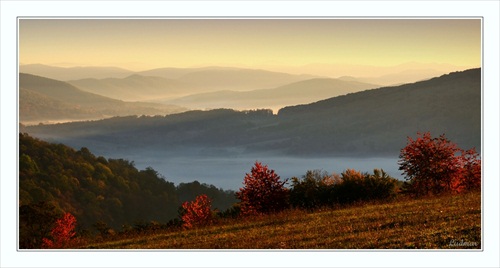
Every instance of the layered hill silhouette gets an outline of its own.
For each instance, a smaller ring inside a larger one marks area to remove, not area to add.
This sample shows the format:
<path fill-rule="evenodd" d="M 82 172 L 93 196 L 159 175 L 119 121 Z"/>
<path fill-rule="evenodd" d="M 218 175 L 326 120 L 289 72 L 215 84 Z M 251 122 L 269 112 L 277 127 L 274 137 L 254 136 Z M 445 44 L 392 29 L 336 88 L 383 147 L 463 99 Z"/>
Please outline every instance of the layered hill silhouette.
<path fill-rule="evenodd" d="M 212 109 L 217 108 L 228 108 L 241 110 L 259 108 L 271 108 L 308 103 L 315 101 L 366 89 L 378 87 L 376 85 L 354 81 L 346 81 L 328 78 L 313 78 L 270 89 L 263 89 L 247 91 L 218 91 L 191 95 L 173 100 L 168 100 L 168 103 L 174 104 L 194 109 L 199 107 Z"/>
<path fill-rule="evenodd" d="M 439 76 L 443 74 L 444 72 L 432 69 L 407 69 L 401 71 L 374 77 L 358 77 L 346 76 L 340 77 L 337 79 L 348 81 L 355 81 L 369 83 L 377 84 L 387 86 L 392 86 L 404 84 L 406 83 L 427 80 L 433 77 Z"/>
<path fill-rule="evenodd" d="M 145 117 L 120 117 L 98 121 L 29 127 L 24 130 L 35 136 L 41 136 L 54 141 L 63 142 L 77 148 L 84 146 L 101 150 L 121 148 L 124 153 L 136 150 L 162 150 L 162 151 L 211 149 L 223 153 L 230 151 L 244 152 L 263 152 L 284 155 L 311 156 L 364 155 L 397 155 L 406 142 L 408 136 L 415 136 L 417 132 L 429 131 L 435 135 L 443 134 L 463 148 L 481 149 L 481 69 L 472 69 L 467 71 L 452 73 L 425 81 L 393 87 L 386 87 L 348 94 L 309 104 L 282 108 L 276 116 L 269 110 L 245 111 L 237 111 L 230 109 L 220 109 L 208 111 L 193 111 L 167 116 Z"/>
<path fill-rule="evenodd" d="M 255 69 L 230 68 L 212 67 L 197 71 L 188 73 L 178 78 L 178 80 L 209 90 L 234 90 L 238 91 L 245 90 L 252 90 L 262 88 L 271 88 L 317 77 L 310 75 L 296 75 L 284 73 Z"/>
<path fill-rule="evenodd" d="M 268 83 L 273 84 L 294 80 L 301 76 L 296 77 L 259 71 L 260 75 L 253 78 L 254 82 L 248 82 L 251 72 L 241 70 L 237 71 L 244 74 L 228 82 L 223 79 L 212 79 L 203 83 L 194 77 L 200 74 L 213 73 L 213 70 L 189 74 L 189 79 L 183 76 L 179 79 L 171 79 L 155 76 L 144 76 L 135 74 L 125 78 L 85 79 L 67 81 L 68 83 L 86 91 L 108 97 L 127 101 L 145 101 L 149 100 L 166 104 L 172 104 L 193 109 L 204 109 L 227 108 L 242 110 L 247 109 L 284 107 L 290 105 L 303 104 L 352 92 L 377 87 L 376 85 L 354 81 L 346 81 L 328 78 L 316 78 L 299 81 L 274 88 L 242 91 L 234 90 L 221 90 L 206 92 L 207 90 L 220 87 L 240 89 L 265 85 L 267 81 L 261 81 L 262 73 L 268 74 Z M 229 70 L 222 70 L 219 72 L 235 72 L 234 68 Z M 204 92 L 200 93 L 185 95 L 194 92 Z M 221 80 L 226 82 L 217 82 Z M 193 82 L 197 80 L 198 84 Z"/>
<path fill-rule="evenodd" d="M 67 82 L 85 91 L 116 99 L 127 101 L 142 101 L 160 98 L 168 98 L 177 97 L 187 94 L 184 92 L 196 90 L 195 88 L 185 83 L 176 80 L 153 76 L 146 76 L 135 74 L 122 78 L 109 78 L 101 79 L 89 78 L 77 80 L 71 80 Z"/>
<path fill-rule="evenodd" d="M 132 102 L 126 102 L 83 91 L 76 87 L 65 82 L 60 81 L 34 75 L 21 73 L 19 77 L 20 96 L 19 101 L 19 111 L 21 123 L 28 121 L 39 121 L 87 119 L 101 119 L 106 117 L 132 115 L 148 115 L 167 114 L 177 112 L 185 111 L 185 108 L 154 103 Z"/>
<path fill-rule="evenodd" d="M 134 73 L 133 72 L 122 68 L 114 67 L 61 67 L 51 66 L 40 64 L 27 64 L 25 65 L 20 65 L 19 69 L 21 73 L 27 73 L 35 75 L 49 78 L 62 81 L 73 80 L 88 78 L 94 78 L 98 79 L 107 78 L 123 78 Z"/>

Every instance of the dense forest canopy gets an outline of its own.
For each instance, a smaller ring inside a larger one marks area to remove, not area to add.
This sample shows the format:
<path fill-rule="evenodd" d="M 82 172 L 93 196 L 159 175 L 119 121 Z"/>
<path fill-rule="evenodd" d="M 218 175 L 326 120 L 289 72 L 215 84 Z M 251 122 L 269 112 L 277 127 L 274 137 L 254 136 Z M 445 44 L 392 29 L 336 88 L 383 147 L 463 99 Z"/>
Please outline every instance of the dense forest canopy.
<path fill-rule="evenodd" d="M 207 194 L 213 201 L 213 206 L 222 211 L 230 207 L 236 200 L 233 191 L 225 191 L 212 185 L 202 184 L 197 181 L 176 185 L 167 181 L 151 167 L 141 170 L 136 169 L 133 161 L 122 159 L 106 159 L 100 156 L 95 156 L 86 148 L 75 150 L 62 144 L 53 144 L 33 138 L 26 134 L 19 134 L 19 203 L 20 207 L 43 203 L 50 203 L 60 212 L 69 212 L 76 216 L 80 228 L 89 228 L 98 222 L 103 222 L 111 227 L 119 229 L 124 225 L 133 225 L 139 222 L 146 222 L 155 221 L 164 223 L 177 217 L 179 208 L 182 202 L 194 199 L 198 194 Z"/>

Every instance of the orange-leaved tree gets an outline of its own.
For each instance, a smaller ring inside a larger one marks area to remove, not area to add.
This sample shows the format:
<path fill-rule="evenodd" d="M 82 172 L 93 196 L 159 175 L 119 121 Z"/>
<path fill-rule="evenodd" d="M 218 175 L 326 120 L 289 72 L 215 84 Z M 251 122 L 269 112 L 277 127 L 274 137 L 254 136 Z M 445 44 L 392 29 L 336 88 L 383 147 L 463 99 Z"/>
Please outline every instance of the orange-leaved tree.
<path fill-rule="evenodd" d="M 417 195 L 425 195 L 430 193 L 437 194 L 444 192 L 459 192 L 480 187 L 481 175 L 481 163 L 479 155 L 474 149 L 465 151 L 460 148 L 449 140 L 443 134 L 438 137 L 433 138 L 429 132 L 417 133 L 417 139 L 408 138 L 407 146 L 402 149 L 400 153 L 399 168 L 403 173 L 410 184 L 410 191 Z"/>
<path fill-rule="evenodd" d="M 237 198 L 241 200 L 240 204 L 242 215 L 277 212 L 283 210 L 288 206 L 288 195 L 289 191 L 285 186 L 287 180 L 281 180 L 274 170 L 268 168 L 268 166 L 256 161 L 249 174 L 247 173 L 244 179 L 244 187 L 239 189 L 240 190 L 236 193 Z"/>
<path fill-rule="evenodd" d="M 213 220 L 211 205 L 211 199 L 207 195 L 203 194 L 198 196 L 197 196 L 195 200 L 190 202 L 184 202 L 182 205 L 182 209 L 181 216 L 183 224 L 183 227 L 187 228 L 191 228 L 195 226 L 200 226 L 210 224 Z"/>
<path fill-rule="evenodd" d="M 75 229 L 77 221 L 75 217 L 71 213 L 67 212 L 60 218 L 56 220 L 55 225 L 51 232 L 52 240 L 48 238 L 43 238 L 43 248 L 64 248 L 68 247 L 71 240 L 75 235 Z"/>

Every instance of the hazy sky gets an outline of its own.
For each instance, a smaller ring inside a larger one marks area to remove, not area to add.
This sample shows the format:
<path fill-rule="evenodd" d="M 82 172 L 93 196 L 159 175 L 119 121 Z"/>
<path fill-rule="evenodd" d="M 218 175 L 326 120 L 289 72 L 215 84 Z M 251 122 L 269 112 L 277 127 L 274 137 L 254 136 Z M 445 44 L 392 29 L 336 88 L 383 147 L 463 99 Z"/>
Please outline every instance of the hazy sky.
<path fill-rule="evenodd" d="M 137 71 L 162 67 L 232 66 L 242 67 L 263 68 L 271 66 L 299 66 L 311 64 L 350 64 L 357 65 L 390 66 L 408 62 L 439 63 L 468 67 L 479 67 L 481 63 L 481 21 L 476 19 L 206 19 L 25 19 L 19 19 L 19 60 L 21 64 L 38 63 L 61 66 L 117 66 Z"/>

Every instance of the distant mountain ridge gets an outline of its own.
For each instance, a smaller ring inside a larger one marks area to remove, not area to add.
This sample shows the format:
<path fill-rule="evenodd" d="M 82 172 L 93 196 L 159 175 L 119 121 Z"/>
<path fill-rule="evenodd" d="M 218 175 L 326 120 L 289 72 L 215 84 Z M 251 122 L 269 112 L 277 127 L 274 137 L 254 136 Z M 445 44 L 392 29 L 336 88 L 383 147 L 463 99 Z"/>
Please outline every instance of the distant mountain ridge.
<path fill-rule="evenodd" d="M 84 79 L 67 81 L 68 83 L 86 91 L 105 96 L 126 101 L 143 101 L 153 99 L 179 96 L 184 95 L 186 90 L 191 90 L 194 88 L 186 84 L 176 80 L 152 76 L 145 76 L 137 74 L 133 74 L 123 78 L 106 78 L 102 79 L 88 78 Z"/>
<path fill-rule="evenodd" d="M 360 82 L 371 83 L 388 86 L 394 86 L 404 84 L 411 82 L 416 82 L 430 79 L 430 78 L 442 75 L 443 72 L 432 69 L 407 69 L 395 73 L 387 74 L 380 76 L 376 76 L 372 77 L 366 76 L 359 77 L 347 76 L 340 77 L 337 79 L 348 81 L 356 81 Z"/>
<path fill-rule="evenodd" d="M 79 79 L 88 78 L 94 78 L 98 79 L 103 78 L 123 78 L 129 75 L 133 74 L 133 72 L 122 68 L 114 67 L 97 67 L 93 66 L 87 67 L 59 67 L 51 66 L 40 64 L 28 64 L 26 65 L 20 65 L 19 68 L 20 73 L 27 73 L 35 75 L 49 78 L 62 81 Z"/>
<path fill-rule="evenodd" d="M 150 115 L 165 114 L 184 111 L 186 109 L 176 106 L 171 106 L 154 103 L 126 102 L 110 98 L 87 92 L 65 82 L 29 74 L 19 73 L 19 80 L 20 93 L 19 104 L 19 112 L 21 124 L 27 121 L 47 121 L 93 119 L 100 119 L 113 116 L 122 116 L 134 114 L 143 115 Z"/>
<path fill-rule="evenodd" d="M 174 104 L 194 109 L 199 108 L 215 109 L 216 108 L 228 108 L 242 110 L 246 109 L 265 108 L 273 108 L 308 103 L 349 93 L 355 91 L 365 90 L 378 87 L 377 85 L 352 81 L 345 81 L 337 79 L 327 78 L 315 78 L 304 80 L 281 86 L 275 88 L 246 91 L 232 91 L 228 90 L 205 93 L 195 94 L 175 99 L 166 100 L 165 103 Z"/>
<path fill-rule="evenodd" d="M 187 73 L 178 78 L 181 81 L 209 90 L 233 90 L 238 91 L 249 90 L 253 90 L 261 88 L 267 88 L 280 86 L 299 81 L 313 78 L 317 78 L 317 76 L 309 75 L 295 75 L 284 73 L 255 69 L 229 68 L 213 68 Z"/>
<path fill-rule="evenodd" d="M 452 73 L 428 80 L 400 86 L 378 88 L 340 96 L 305 105 L 292 106 L 281 109 L 276 116 L 267 110 L 240 112 L 228 109 L 221 109 L 209 111 L 194 111 L 162 117 L 136 117 L 116 118 L 92 122 L 27 127 L 25 131 L 33 135 L 68 144 L 77 148 L 84 146 L 97 150 L 103 150 L 121 148 L 123 154 L 135 152 L 141 150 L 181 151 L 210 149 L 224 153 L 230 151 L 271 153 L 294 156 L 382 155 L 387 154 L 395 156 L 406 143 L 406 136 L 415 136 L 417 132 L 429 131 L 434 135 L 444 134 L 463 148 L 475 147 L 481 150 L 481 69 L 472 69 L 461 72 Z"/>

